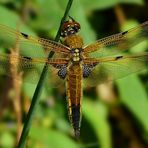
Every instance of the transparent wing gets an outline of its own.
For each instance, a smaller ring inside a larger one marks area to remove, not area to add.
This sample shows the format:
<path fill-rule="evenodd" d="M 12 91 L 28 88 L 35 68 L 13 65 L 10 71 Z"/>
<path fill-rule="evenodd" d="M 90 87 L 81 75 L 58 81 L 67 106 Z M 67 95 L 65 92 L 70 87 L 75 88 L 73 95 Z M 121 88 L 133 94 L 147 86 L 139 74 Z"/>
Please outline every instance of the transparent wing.
<path fill-rule="evenodd" d="M 46 81 L 47 82 L 53 87 L 56 87 L 65 81 L 58 76 L 59 67 L 67 65 L 68 63 L 66 58 L 62 59 L 51 59 L 47 60 L 40 58 L 35 58 L 19 56 L 19 57 L 14 55 L 8 54 L 0 54 L 0 74 L 6 75 L 15 79 L 17 79 L 16 75 L 13 75 L 14 66 L 12 65 L 15 65 L 17 70 L 15 70 L 19 73 L 21 72 L 23 77 L 23 81 L 34 84 L 38 84 L 37 83 L 40 77 L 42 71 L 45 64 L 46 62 L 46 68 L 48 68 L 48 71 Z"/>
<path fill-rule="evenodd" d="M 37 57 L 47 57 L 50 51 L 54 51 L 55 53 L 59 53 L 64 55 L 69 53 L 69 48 L 65 46 L 62 44 L 58 43 L 54 41 L 48 40 L 43 38 L 33 37 L 21 32 L 17 31 L 6 26 L 0 24 L 0 43 L 1 47 L 7 47 L 8 49 L 13 48 L 15 48 L 17 40 L 18 40 L 19 44 L 20 54 L 28 56 Z"/>
<path fill-rule="evenodd" d="M 0 74 L 2 74 L 6 75 L 15 79 L 17 79 L 12 73 L 13 66 L 14 64 L 18 72 L 22 72 L 23 74 L 23 80 L 30 83 L 37 84 L 37 83 L 39 79 L 43 68 L 46 62 L 48 62 L 46 66 L 48 69 L 47 77 L 46 81 L 48 81 L 53 87 L 57 87 L 60 83 L 64 82 L 57 74 L 59 70 L 59 69 L 55 67 L 61 67 L 62 65 L 66 65 L 66 57 L 68 57 L 69 52 L 69 48 L 59 43 L 49 40 L 43 38 L 33 37 L 21 32 L 17 31 L 6 26 L 0 24 L 0 46 L 6 48 L 10 49 L 8 50 L 15 49 L 18 45 L 20 57 L 10 54 L 3 55 L 5 54 L 0 54 Z M 54 51 L 55 53 L 53 57 L 55 59 L 50 59 L 47 61 L 46 59 L 50 51 Z M 56 60 L 55 57 L 59 57 Z M 55 65 L 57 66 L 52 66 Z"/>
<path fill-rule="evenodd" d="M 148 52 L 145 53 L 137 54 L 129 56 L 127 55 L 120 55 L 113 57 L 103 58 L 97 59 L 93 58 L 91 59 L 89 58 L 84 61 L 85 64 L 96 64 L 92 70 L 92 71 L 88 78 L 84 79 L 85 84 L 92 85 L 90 86 L 95 86 L 95 85 L 109 81 L 115 80 L 123 77 L 128 75 L 132 73 L 138 72 L 138 71 L 142 70 L 147 67 L 148 63 Z"/>
<path fill-rule="evenodd" d="M 100 57 L 106 55 L 113 54 L 112 51 L 115 51 L 111 49 L 118 49 L 118 52 L 124 51 L 134 46 L 147 39 L 148 39 L 148 20 L 137 27 L 131 29 L 127 31 L 113 35 L 112 35 L 108 37 L 103 38 L 85 47 L 84 48 L 84 54 L 88 54 L 92 57 Z M 110 47 L 110 49 L 106 49 L 106 47 Z"/>

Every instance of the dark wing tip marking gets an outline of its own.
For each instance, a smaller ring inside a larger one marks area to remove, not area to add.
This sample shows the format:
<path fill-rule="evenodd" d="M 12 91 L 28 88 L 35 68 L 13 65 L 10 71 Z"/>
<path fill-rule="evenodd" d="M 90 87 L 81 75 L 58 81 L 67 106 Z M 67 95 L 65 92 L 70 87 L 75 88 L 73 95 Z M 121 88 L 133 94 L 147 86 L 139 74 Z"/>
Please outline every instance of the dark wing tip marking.
<path fill-rule="evenodd" d="M 122 35 L 124 35 L 128 33 L 128 31 L 124 31 L 123 33 L 122 31 Z"/>
<path fill-rule="evenodd" d="M 115 60 L 118 60 L 123 58 L 123 56 L 119 56 L 115 57 Z"/>
<path fill-rule="evenodd" d="M 24 59 L 28 60 L 32 60 L 32 58 L 31 57 L 23 56 Z"/>
<path fill-rule="evenodd" d="M 28 37 L 28 35 L 24 33 L 21 32 L 21 35 L 25 38 L 27 39 Z"/>

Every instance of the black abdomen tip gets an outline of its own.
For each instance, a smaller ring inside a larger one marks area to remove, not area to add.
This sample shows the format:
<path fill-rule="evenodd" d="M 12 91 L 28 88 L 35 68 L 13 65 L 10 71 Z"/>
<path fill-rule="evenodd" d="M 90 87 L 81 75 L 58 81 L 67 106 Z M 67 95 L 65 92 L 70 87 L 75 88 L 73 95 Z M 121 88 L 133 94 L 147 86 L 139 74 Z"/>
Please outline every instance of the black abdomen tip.
<path fill-rule="evenodd" d="M 75 136 L 78 140 L 80 136 L 80 129 L 76 129 L 74 130 Z"/>

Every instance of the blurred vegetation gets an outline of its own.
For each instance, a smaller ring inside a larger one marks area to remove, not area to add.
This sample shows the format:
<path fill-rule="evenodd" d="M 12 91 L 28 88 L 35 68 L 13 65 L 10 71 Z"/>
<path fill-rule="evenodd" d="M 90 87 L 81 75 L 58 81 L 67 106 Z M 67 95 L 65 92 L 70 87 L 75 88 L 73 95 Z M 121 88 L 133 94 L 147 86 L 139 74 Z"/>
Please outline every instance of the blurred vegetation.
<path fill-rule="evenodd" d="M 112 83 L 103 84 L 92 88 L 90 87 L 84 87 L 83 106 L 83 115 L 81 127 L 81 136 L 79 140 L 74 139 L 73 130 L 68 119 L 65 91 L 65 87 L 52 88 L 45 84 L 45 85 L 42 89 L 42 93 L 39 104 L 35 113 L 28 139 L 27 140 L 27 147 L 35 147 L 33 148 L 44 147 L 59 148 L 72 147 L 115 148 L 144 148 L 148 147 L 148 71 L 146 70 L 138 74 L 131 75 Z M 140 0 L 91 0 L 75 0 L 69 14 L 81 24 L 81 31 L 80 33 L 84 40 L 85 44 L 91 43 L 97 39 L 128 29 L 141 23 L 148 20 L 148 1 Z M 21 19 L 23 22 L 20 27 L 23 32 L 32 35 L 38 35 L 38 36 L 50 39 L 54 39 L 66 6 L 67 0 L 0 0 L 0 24 L 4 24 L 12 28 L 16 28 L 16 25 Z M 11 79 L 1 76 L 0 81 L 0 147 L 15 147 L 27 114 L 36 85 L 25 83 L 22 84 L 21 95 L 20 101 L 15 99 L 11 83 L 12 83 Z M 142 52 L 148 50 L 148 43 L 144 44 L 141 44 L 131 49 L 131 52 Z M 6 48 L 0 47 L 0 53 L 6 52 Z M 17 111 L 15 103 L 20 105 Z"/>

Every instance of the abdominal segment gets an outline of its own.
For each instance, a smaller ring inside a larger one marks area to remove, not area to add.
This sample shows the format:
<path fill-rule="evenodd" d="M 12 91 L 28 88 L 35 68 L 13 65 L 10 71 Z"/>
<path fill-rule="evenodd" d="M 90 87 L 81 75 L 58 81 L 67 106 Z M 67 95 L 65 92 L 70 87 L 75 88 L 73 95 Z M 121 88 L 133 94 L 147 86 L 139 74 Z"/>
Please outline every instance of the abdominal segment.
<path fill-rule="evenodd" d="M 67 83 L 66 81 L 67 87 L 67 96 L 68 108 L 69 118 L 72 125 L 74 129 L 75 135 L 77 137 L 79 137 L 80 133 L 81 116 L 81 107 L 82 91 L 82 78 L 83 74 L 82 70 L 81 65 L 77 64 L 75 65 L 71 65 L 68 70 L 67 75 Z"/>

